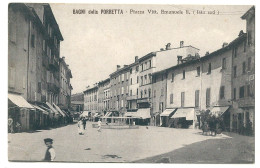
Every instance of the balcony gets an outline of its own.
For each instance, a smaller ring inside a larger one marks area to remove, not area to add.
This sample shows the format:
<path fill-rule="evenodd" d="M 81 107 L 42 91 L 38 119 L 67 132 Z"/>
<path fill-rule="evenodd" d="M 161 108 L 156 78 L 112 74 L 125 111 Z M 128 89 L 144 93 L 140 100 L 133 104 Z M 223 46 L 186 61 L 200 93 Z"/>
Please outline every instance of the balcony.
<path fill-rule="evenodd" d="M 137 100 L 137 103 L 150 103 L 151 101 L 151 99 L 147 97 L 145 98 L 141 98 Z"/>
<path fill-rule="evenodd" d="M 59 70 L 59 66 L 58 62 L 53 59 L 49 59 L 49 69 L 52 71 L 58 71 Z"/>
<path fill-rule="evenodd" d="M 131 95 L 133 96 L 128 96 L 127 95 L 126 100 L 136 100 L 137 98 L 137 96 L 135 95 Z"/>
<path fill-rule="evenodd" d="M 246 107 L 251 107 L 255 106 L 255 99 L 252 97 L 243 97 L 245 98 L 241 98 L 235 101 L 237 102 L 239 107 L 241 108 Z"/>
<path fill-rule="evenodd" d="M 48 81 L 47 86 L 47 90 L 48 92 L 59 93 L 60 88 L 55 84 L 53 83 L 49 83 Z"/>

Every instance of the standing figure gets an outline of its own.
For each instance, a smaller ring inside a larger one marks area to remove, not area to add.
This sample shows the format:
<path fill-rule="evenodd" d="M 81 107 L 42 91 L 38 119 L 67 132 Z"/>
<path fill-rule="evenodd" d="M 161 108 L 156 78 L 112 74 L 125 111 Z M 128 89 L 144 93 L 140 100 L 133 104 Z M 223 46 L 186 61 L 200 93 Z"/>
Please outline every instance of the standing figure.
<path fill-rule="evenodd" d="M 13 126 L 13 118 L 12 120 L 11 116 L 9 116 L 8 121 L 8 132 L 13 133 L 14 133 Z"/>
<path fill-rule="evenodd" d="M 86 128 L 86 118 L 84 116 L 82 120 L 83 122 L 83 127 L 85 131 Z"/>
<path fill-rule="evenodd" d="M 102 123 L 100 119 L 99 118 L 98 125 L 98 132 L 101 132 L 101 125 Z"/>
<path fill-rule="evenodd" d="M 84 133 L 83 122 L 81 118 L 78 123 L 78 131 L 79 135 L 83 135 Z"/>
<path fill-rule="evenodd" d="M 45 138 L 47 139 L 44 139 L 45 144 L 47 147 L 47 149 L 45 155 L 44 161 L 54 161 L 54 160 L 56 156 L 55 151 L 52 145 L 53 143 L 53 139 L 49 138 Z"/>

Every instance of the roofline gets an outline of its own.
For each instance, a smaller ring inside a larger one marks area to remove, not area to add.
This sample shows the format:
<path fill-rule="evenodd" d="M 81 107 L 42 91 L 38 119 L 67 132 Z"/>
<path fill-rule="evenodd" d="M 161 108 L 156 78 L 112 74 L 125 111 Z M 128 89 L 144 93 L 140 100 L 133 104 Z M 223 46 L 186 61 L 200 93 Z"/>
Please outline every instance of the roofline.
<path fill-rule="evenodd" d="M 189 61 L 188 61 L 184 63 L 175 65 L 169 68 L 161 70 L 162 71 L 155 72 L 151 75 L 156 75 L 164 72 L 165 71 L 167 72 L 169 70 L 175 69 L 180 67 L 188 65 L 192 63 L 203 61 L 210 58 L 210 57 L 215 56 L 220 53 L 227 50 L 231 49 L 235 44 L 240 43 L 243 39 L 244 41 L 244 37 L 246 40 L 246 35 L 247 35 L 245 32 L 244 34 L 238 37 L 232 41 L 225 47 L 219 49 L 209 54 L 199 58 L 200 59 L 196 59 Z"/>
<path fill-rule="evenodd" d="M 241 16 L 241 19 L 246 19 L 246 18 L 250 11 L 255 10 L 255 6 L 252 6 L 249 10 L 245 11 L 247 12 Z"/>
<path fill-rule="evenodd" d="M 96 89 L 97 87 L 98 89 L 98 86 L 94 86 L 94 87 L 88 89 L 82 92 L 84 93 L 84 94 L 89 91 L 92 90 Z"/>
<path fill-rule="evenodd" d="M 43 6 L 47 8 L 49 11 L 50 9 L 50 13 L 54 21 L 55 25 L 56 27 L 57 25 L 57 30 L 56 28 L 58 35 L 59 33 L 60 39 L 62 42 L 64 39 L 60 31 L 59 25 L 58 24 L 54 15 L 51 7 L 49 3 L 45 3 Z"/>
<path fill-rule="evenodd" d="M 129 68 L 130 68 L 129 65 L 126 65 L 126 67 L 123 67 L 117 70 L 109 75 L 111 77 Z"/>
<path fill-rule="evenodd" d="M 103 84 L 101 83 L 105 83 L 111 80 L 110 79 L 110 78 L 108 78 L 106 79 L 99 82 L 98 81 L 98 85 Z"/>

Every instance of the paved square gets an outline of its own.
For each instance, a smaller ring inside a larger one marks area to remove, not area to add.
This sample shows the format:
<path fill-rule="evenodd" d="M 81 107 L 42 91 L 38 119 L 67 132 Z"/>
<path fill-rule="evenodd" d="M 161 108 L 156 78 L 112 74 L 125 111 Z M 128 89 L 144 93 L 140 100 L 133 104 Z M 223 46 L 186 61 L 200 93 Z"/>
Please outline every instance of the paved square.
<path fill-rule="evenodd" d="M 30 133 L 24 133 L 8 134 L 9 143 L 9 160 L 22 161 L 40 161 L 43 159 L 46 149 L 43 139 L 48 137 L 54 139 L 54 146 L 56 153 L 56 157 L 55 161 L 76 162 L 132 162 L 148 158 L 157 156 L 157 161 L 161 159 L 159 156 L 163 154 L 171 152 L 177 149 L 185 148 L 186 146 L 201 142 L 202 143 L 207 140 L 211 140 L 214 142 L 218 140 L 233 139 L 232 137 L 222 134 L 215 137 L 211 136 L 204 136 L 200 134 L 201 130 L 191 129 L 179 129 L 149 126 L 148 129 L 144 126 L 140 126 L 139 129 L 103 129 L 99 133 L 96 128 L 92 128 L 91 122 L 87 122 L 87 129 L 84 135 L 78 135 L 77 124 L 74 124 L 50 130 L 39 130 L 38 132 Z M 143 160 L 143 162 L 156 162 L 156 160 Z M 204 158 L 205 162 L 207 162 L 207 158 Z M 213 144 L 213 146 L 218 144 L 219 143 Z M 199 151 L 201 149 L 195 149 Z"/>

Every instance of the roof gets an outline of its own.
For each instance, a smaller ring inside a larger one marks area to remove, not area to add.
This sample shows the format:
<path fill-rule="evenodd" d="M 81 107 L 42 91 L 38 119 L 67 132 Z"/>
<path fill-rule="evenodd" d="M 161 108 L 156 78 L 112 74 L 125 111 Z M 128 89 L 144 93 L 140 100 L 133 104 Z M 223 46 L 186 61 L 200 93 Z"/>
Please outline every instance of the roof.
<path fill-rule="evenodd" d="M 245 19 L 250 15 L 255 16 L 255 6 L 252 6 L 242 17 L 241 15 L 241 19 Z"/>
<path fill-rule="evenodd" d="M 49 4 L 47 3 L 45 3 L 44 6 L 45 8 L 49 13 L 53 21 L 54 25 L 53 26 L 55 27 L 55 31 L 56 30 L 59 37 L 62 42 L 64 40 L 59 28 L 59 25 L 58 25 L 53 13 L 51 8 Z"/>
<path fill-rule="evenodd" d="M 128 69 L 129 67 L 130 69 L 129 65 L 125 65 L 125 66 L 121 68 L 110 74 L 110 78 L 111 77 L 117 74 L 122 72 L 123 71 Z"/>
<path fill-rule="evenodd" d="M 140 61 L 147 59 L 151 57 L 156 56 L 156 52 L 151 52 L 146 55 L 138 59 Z"/>
<path fill-rule="evenodd" d="M 98 89 L 98 86 L 93 86 L 95 87 L 92 87 L 82 92 L 85 94 L 85 93 L 95 89 Z"/>
<path fill-rule="evenodd" d="M 110 78 L 108 78 L 99 82 L 98 83 L 99 85 L 110 81 Z"/>
<path fill-rule="evenodd" d="M 248 34 L 244 33 L 238 37 L 231 42 L 225 47 L 223 47 L 209 54 L 194 60 L 188 61 L 184 63 L 172 66 L 172 67 L 159 71 L 153 74 L 157 74 L 162 73 L 168 70 L 172 69 L 176 69 L 180 67 L 192 64 L 196 62 L 198 62 L 208 59 L 221 53 L 231 49 L 233 46 L 241 42 L 245 39 L 246 39 L 247 35 Z"/>

